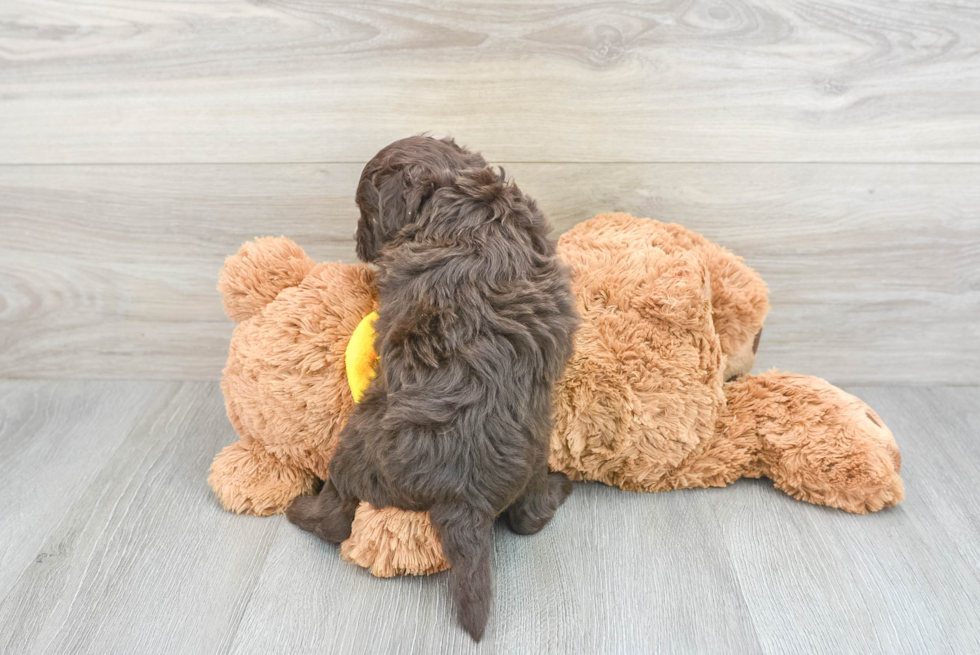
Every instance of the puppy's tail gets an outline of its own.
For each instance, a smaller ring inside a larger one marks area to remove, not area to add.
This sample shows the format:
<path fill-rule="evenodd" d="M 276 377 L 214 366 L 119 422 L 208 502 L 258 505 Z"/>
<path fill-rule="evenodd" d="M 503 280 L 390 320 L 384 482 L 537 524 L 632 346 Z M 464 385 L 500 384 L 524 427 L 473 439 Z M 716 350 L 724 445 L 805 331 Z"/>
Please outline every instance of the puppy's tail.
<path fill-rule="evenodd" d="M 493 518 L 470 507 L 457 505 L 433 508 L 430 514 L 434 525 L 438 530 L 444 553 L 451 565 L 449 576 L 450 590 L 460 623 L 475 641 L 480 641 L 487 623 L 492 593 L 489 557 Z"/>

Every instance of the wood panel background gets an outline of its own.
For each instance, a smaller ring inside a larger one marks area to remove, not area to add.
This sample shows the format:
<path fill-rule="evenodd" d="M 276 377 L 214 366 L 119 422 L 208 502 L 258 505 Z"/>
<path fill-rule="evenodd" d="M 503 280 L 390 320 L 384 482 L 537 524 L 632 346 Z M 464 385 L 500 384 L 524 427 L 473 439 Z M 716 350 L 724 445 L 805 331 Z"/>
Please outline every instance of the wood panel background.
<path fill-rule="evenodd" d="M 421 131 L 453 135 L 507 169 L 543 206 L 560 232 L 600 211 L 617 210 L 683 223 L 742 254 L 770 283 L 773 304 L 758 363 L 853 383 L 980 383 L 980 5 L 970 2 L 865 0 L 665 0 L 661 2 L 314 2 L 310 0 L 199 2 L 7 0 L 0 7 L 0 378 L 217 379 L 233 325 L 223 316 L 214 284 L 222 259 L 253 235 L 286 234 L 319 259 L 353 260 L 354 185 L 362 163 L 392 139 Z"/>
<path fill-rule="evenodd" d="M 980 71 L 976 61 L 980 30 L 980 5 L 965 1 L 818 0 L 665 0 L 645 3 L 506 0 L 502 2 L 365 2 L 302 0 L 195 2 L 144 0 L 5 0 L 3 7 L 4 98 L 0 120 L 6 127 L 3 163 L 318 161 L 363 162 L 386 142 L 423 129 L 455 134 L 496 161 L 980 161 Z"/>

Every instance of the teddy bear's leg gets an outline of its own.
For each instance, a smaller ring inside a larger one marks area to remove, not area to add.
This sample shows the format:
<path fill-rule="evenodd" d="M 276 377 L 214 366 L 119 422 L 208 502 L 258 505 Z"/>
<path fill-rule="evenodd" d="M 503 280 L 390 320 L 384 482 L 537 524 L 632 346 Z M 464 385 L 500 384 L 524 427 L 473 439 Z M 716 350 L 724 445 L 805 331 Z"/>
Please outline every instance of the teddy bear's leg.
<path fill-rule="evenodd" d="M 288 520 L 302 529 L 314 534 L 323 541 L 333 544 L 339 544 L 350 537 L 352 524 L 359 501 L 353 497 L 342 498 L 332 480 L 328 478 L 317 496 L 301 496 L 295 499 L 286 512 Z"/>
<path fill-rule="evenodd" d="M 285 462 L 269 452 L 257 441 L 246 438 L 225 448 L 215 457 L 210 468 L 209 483 L 224 508 L 235 513 L 245 513 L 263 516 L 284 512 L 296 496 L 314 492 L 318 481 L 313 473 Z"/>
<path fill-rule="evenodd" d="M 511 530 L 517 534 L 528 535 L 537 533 L 552 519 L 558 508 L 572 492 L 572 484 L 564 472 L 548 473 L 544 466 L 539 473 L 534 475 L 516 501 L 510 505 L 505 512 L 505 518 Z"/>
<path fill-rule="evenodd" d="M 442 571 L 450 567 L 443 553 L 441 542 L 428 513 L 402 510 L 392 507 L 378 509 L 363 501 L 356 512 L 351 535 L 341 546 L 341 556 L 346 560 L 369 569 L 376 577 L 390 577 L 398 575 L 426 575 Z"/>
<path fill-rule="evenodd" d="M 341 555 L 346 560 L 371 570 L 372 574 L 379 577 L 390 577 L 398 575 L 429 575 L 449 568 L 438 534 L 432 525 L 429 513 L 408 511 L 387 507 L 378 509 L 366 502 L 361 502 L 356 512 L 350 537 L 341 545 Z M 543 472 L 526 491 L 505 513 L 505 517 L 514 531 L 520 534 L 531 534 L 542 529 L 571 491 L 571 483 L 564 474 Z"/>
<path fill-rule="evenodd" d="M 725 386 L 728 399 L 727 424 L 722 426 L 728 438 L 738 441 L 754 440 L 759 474 L 771 478 L 776 486 L 798 499 L 839 508 L 852 513 L 867 513 L 897 504 L 904 498 L 900 452 L 892 434 L 873 410 L 857 398 L 818 378 L 771 371 L 762 375 L 744 378 Z"/>

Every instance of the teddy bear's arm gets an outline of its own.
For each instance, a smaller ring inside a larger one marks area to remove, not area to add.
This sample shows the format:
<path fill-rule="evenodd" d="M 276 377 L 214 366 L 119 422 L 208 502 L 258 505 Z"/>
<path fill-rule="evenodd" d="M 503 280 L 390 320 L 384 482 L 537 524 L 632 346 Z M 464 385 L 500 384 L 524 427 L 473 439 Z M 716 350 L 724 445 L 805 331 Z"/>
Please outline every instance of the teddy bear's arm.
<path fill-rule="evenodd" d="M 654 490 L 725 486 L 742 477 L 768 477 L 782 490 L 800 500 L 839 508 L 852 513 L 868 513 L 897 504 L 904 499 L 900 451 L 892 434 L 874 411 L 861 400 L 816 377 L 770 371 L 760 375 L 751 375 L 725 385 L 727 404 L 719 414 L 714 436 L 705 441 Z"/>

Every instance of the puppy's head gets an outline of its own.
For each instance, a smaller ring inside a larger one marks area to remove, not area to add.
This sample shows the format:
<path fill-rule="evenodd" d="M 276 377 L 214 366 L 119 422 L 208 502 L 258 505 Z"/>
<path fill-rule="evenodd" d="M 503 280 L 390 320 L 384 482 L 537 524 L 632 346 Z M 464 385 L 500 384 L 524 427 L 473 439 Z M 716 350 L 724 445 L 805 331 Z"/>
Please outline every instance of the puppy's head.
<path fill-rule="evenodd" d="M 449 138 L 439 140 L 425 136 L 414 136 L 391 143 L 376 154 L 363 169 L 356 194 L 356 200 L 360 213 L 356 236 L 357 255 L 362 261 L 371 262 L 376 260 L 385 244 L 397 235 L 403 228 L 416 220 L 426 200 L 439 187 L 451 185 L 460 170 L 484 168 L 488 165 L 481 156 L 458 146 Z"/>

